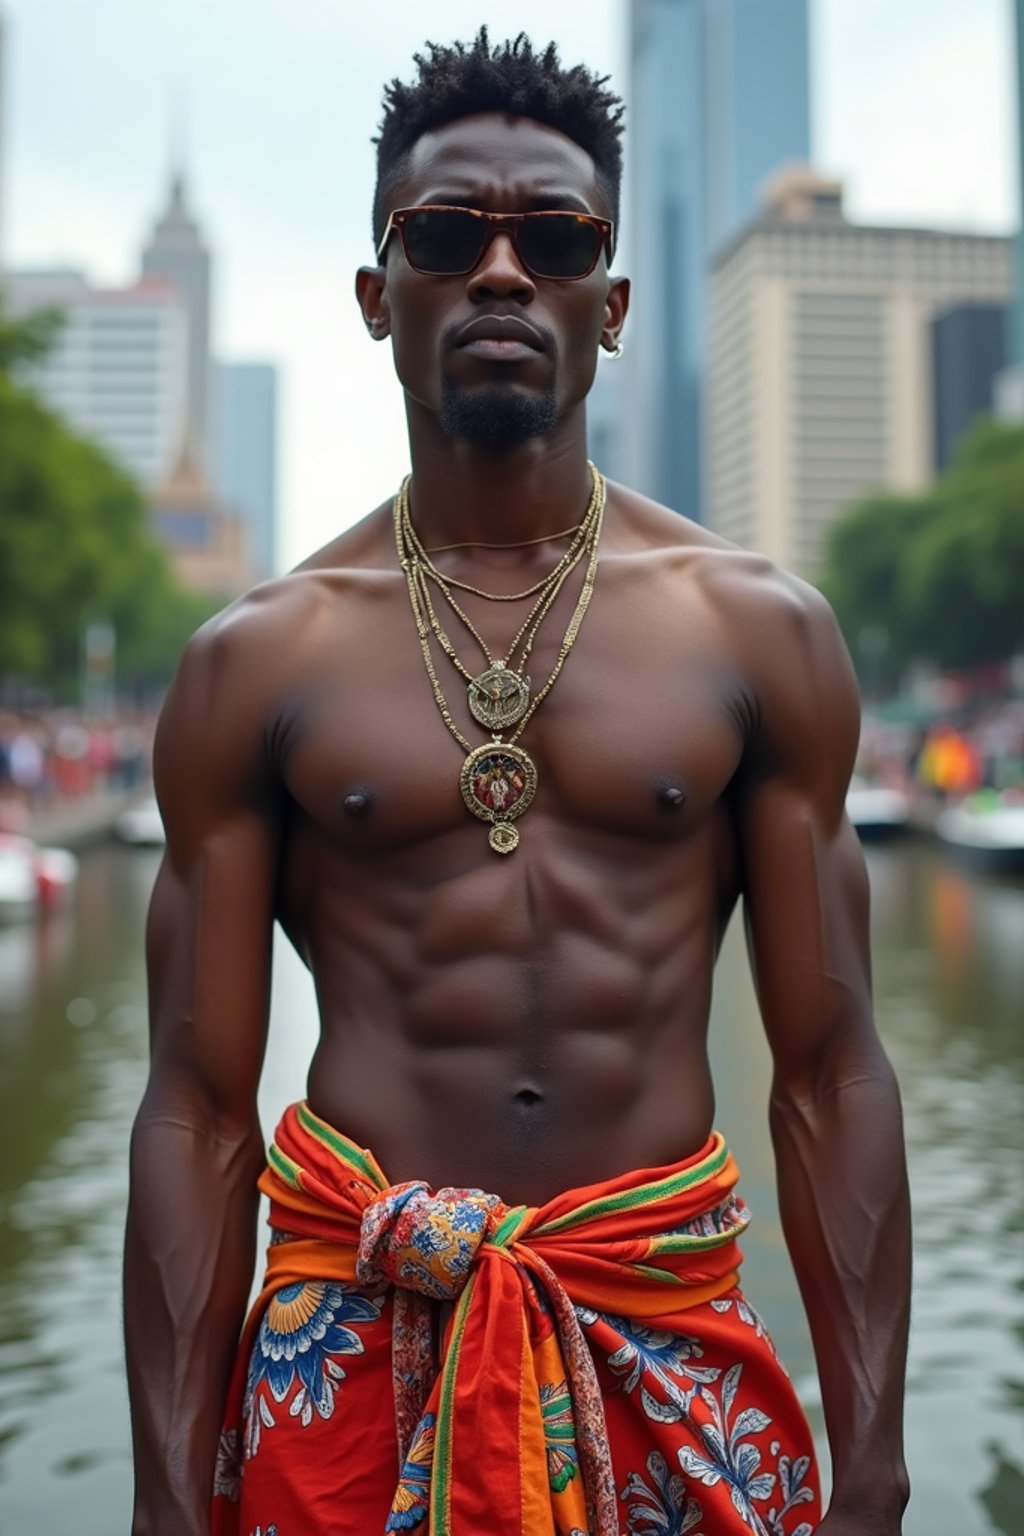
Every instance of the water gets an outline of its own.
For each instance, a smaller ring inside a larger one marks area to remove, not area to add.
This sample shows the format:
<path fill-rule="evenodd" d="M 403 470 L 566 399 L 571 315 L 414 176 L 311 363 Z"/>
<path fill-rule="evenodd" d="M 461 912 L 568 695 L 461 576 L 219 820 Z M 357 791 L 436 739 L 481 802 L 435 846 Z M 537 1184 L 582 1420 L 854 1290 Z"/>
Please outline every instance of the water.
<path fill-rule="evenodd" d="M 0 928 L 0 1397 L 0 1532 L 100 1536 L 127 1529 L 130 1479 L 126 1401 L 121 1362 L 119 1276 L 127 1133 L 145 1073 L 146 1038 L 141 940 L 144 910 L 158 859 L 152 854 L 104 847 L 85 856 L 74 909 L 41 927 Z M 904 1093 L 915 1216 L 915 1299 L 907 1416 L 909 1456 L 915 1492 L 905 1526 L 907 1536 L 1015 1536 L 1024 1529 L 1024 921 L 1024 885 L 965 876 L 923 845 L 904 845 L 870 852 L 877 1011 Z M 713 1029 L 720 1125 L 737 1151 L 756 1218 L 748 1238 L 745 1283 L 769 1322 L 819 1428 L 810 1347 L 775 1212 L 765 1110 L 769 1067 L 738 934 L 733 932 L 720 962 Z M 260 1102 L 266 1128 L 301 1087 L 314 1036 L 312 987 L 302 968 L 283 944 L 276 965 L 271 1041 Z"/>

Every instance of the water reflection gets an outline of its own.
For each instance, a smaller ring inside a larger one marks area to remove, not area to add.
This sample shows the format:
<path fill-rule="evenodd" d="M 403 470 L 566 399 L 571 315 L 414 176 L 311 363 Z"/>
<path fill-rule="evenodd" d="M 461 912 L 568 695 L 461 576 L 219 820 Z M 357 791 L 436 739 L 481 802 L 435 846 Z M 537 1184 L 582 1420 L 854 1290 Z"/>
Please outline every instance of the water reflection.
<path fill-rule="evenodd" d="M 127 1129 L 143 1082 L 146 1048 L 141 933 L 157 856 L 106 848 L 84 857 L 74 909 L 39 927 L 0 928 L 0 1101 L 5 1145 L 0 1167 L 0 1505 L 10 1528 L 100 1536 L 127 1523 L 129 1472 L 118 1287 Z M 907 1535 L 1018 1533 L 1024 1526 L 1024 1059 L 1020 999 L 1024 992 L 1024 886 L 979 880 L 945 864 L 928 848 L 912 845 L 872 851 L 870 863 L 879 1022 L 903 1084 L 916 1218 L 916 1284 L 907 1433 L 916 1492 L 906 1526 Z M 719 1089 L 718 1121 L 737 1150 L 756 1220 L 747 1243 L 747 1281 L 814 1413 L 810 1346 L 778 1225 L 765 1112 L 769 1067 L 739 934 L 733 932 L 722 953 L 713 1021 L 713 1052 Z M 276 960 L 271 1038 L 260 1098 L 266 1128 L 298 1093 L 315 1036 L 315 1001 L 309 978 L 283 944 Z"/>

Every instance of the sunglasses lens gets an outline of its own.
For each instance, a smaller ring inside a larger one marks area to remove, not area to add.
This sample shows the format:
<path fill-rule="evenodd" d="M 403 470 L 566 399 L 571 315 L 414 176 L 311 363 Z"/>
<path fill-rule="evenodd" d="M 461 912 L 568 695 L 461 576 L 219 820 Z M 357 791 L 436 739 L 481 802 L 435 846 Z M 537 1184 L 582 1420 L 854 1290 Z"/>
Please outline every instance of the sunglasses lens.
<path fill-rule="evenodd" d="M 437 274 L 459 274 L 471 271 L 481 256 L 487 231 L 485 223 L 471 213 L 456 209 L 426 209 L 414 213 L 406 220 L 403 231 L 406 254 L 411 265 L 422 272 Z"/>
<path fill-rule="evenodd" d="M 518 228 L 518 241 L 523 260 L 534 274 L 541 277 L 570 278 L 582 276 L 592 269 L 600 252 L 601 233 L 594 225 L 569 213 L 551 212 L 525 218 Z"/>

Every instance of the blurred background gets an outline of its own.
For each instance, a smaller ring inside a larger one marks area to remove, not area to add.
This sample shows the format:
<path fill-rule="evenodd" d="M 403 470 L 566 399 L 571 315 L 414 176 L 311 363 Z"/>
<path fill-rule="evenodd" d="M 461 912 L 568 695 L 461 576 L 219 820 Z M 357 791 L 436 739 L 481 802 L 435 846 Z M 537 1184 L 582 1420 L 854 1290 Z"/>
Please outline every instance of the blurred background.
<path fill-rule="evenodd" d="M 607 71 L 627 103 L 627 172 L 619 266 L 636 285 L 623 361 L 601 366 L 589 410 L 592 453 L 603 469 L 820 585 L 835 605 L 860 678 L 866 713 L 850 808 L 869 858 L 879 1023 L 903 1085 L 916 1219 L 916 1280 L 907 1422 L 913 1491 L 908 1536 L 1024 1531 L 1024 245 L 1021 240 L 1023 0 L 568 0 L 556 9 L 561 56 Z M 393 1 L 385 13 L 313 0 L 0 0 L 0 1304 L 0 1531 L 96 1535 L 127 1526 L 130 1477 L 118 1278 L 128 1131 L 147 1061 L 141 931 L 162 835 L 148 791 L 152 725 L 181 644 L 198 623 L 255 582 L 282 572 L 393 492 L 407 464 L 402 408 L 386 349 L 369 345 L 351 293 L 354 268 L 371 259 L 370 210 L 381 87 L 430 38 L 552 34 L 551 5 Z M 765 1117 L 769 1068 L 739 937 L 731 933 L 720 964 L 712 1030 L 721 1127 L 737 1148 L 753 1206 L 746 1277 L 821 1432 L 809 1343 L 779 1230 Z M 276 951 L 272 1038 L 260 1101 L 266 1127 L 299 1094 L 315 1031 L 315 1000 L 304 970 L 284 944 Z"/>

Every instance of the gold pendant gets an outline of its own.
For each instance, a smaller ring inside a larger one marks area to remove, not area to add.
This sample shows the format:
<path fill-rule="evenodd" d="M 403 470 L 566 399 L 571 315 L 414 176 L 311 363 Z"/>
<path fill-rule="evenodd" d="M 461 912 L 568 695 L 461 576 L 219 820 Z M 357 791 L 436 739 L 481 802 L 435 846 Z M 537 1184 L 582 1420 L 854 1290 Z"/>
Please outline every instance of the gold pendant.
<path fill-rule="evenodd" d="M 468 703 L 471 714 L 479 723 L 492 732 L 501 732 L 515 725 L 524 715 L 529 705 L 530 679 L 523 677 L 499 660 L 485 672 L 470 682 L 468 689 Z"/>
<path fill-rule="evenodd" d="M 504 854 L 513 852 L 520 839 L 517 830 L 509 824 L 529 807 L 536 791 L 537 783 L 536 767 L 526 752 L 519 747 L 495 742 L 482 745 L 467 755 L 460 774 L 460 787 L 467 807 L 477 818 L 492 823 L 488 841 L 494 851 Z"/>

